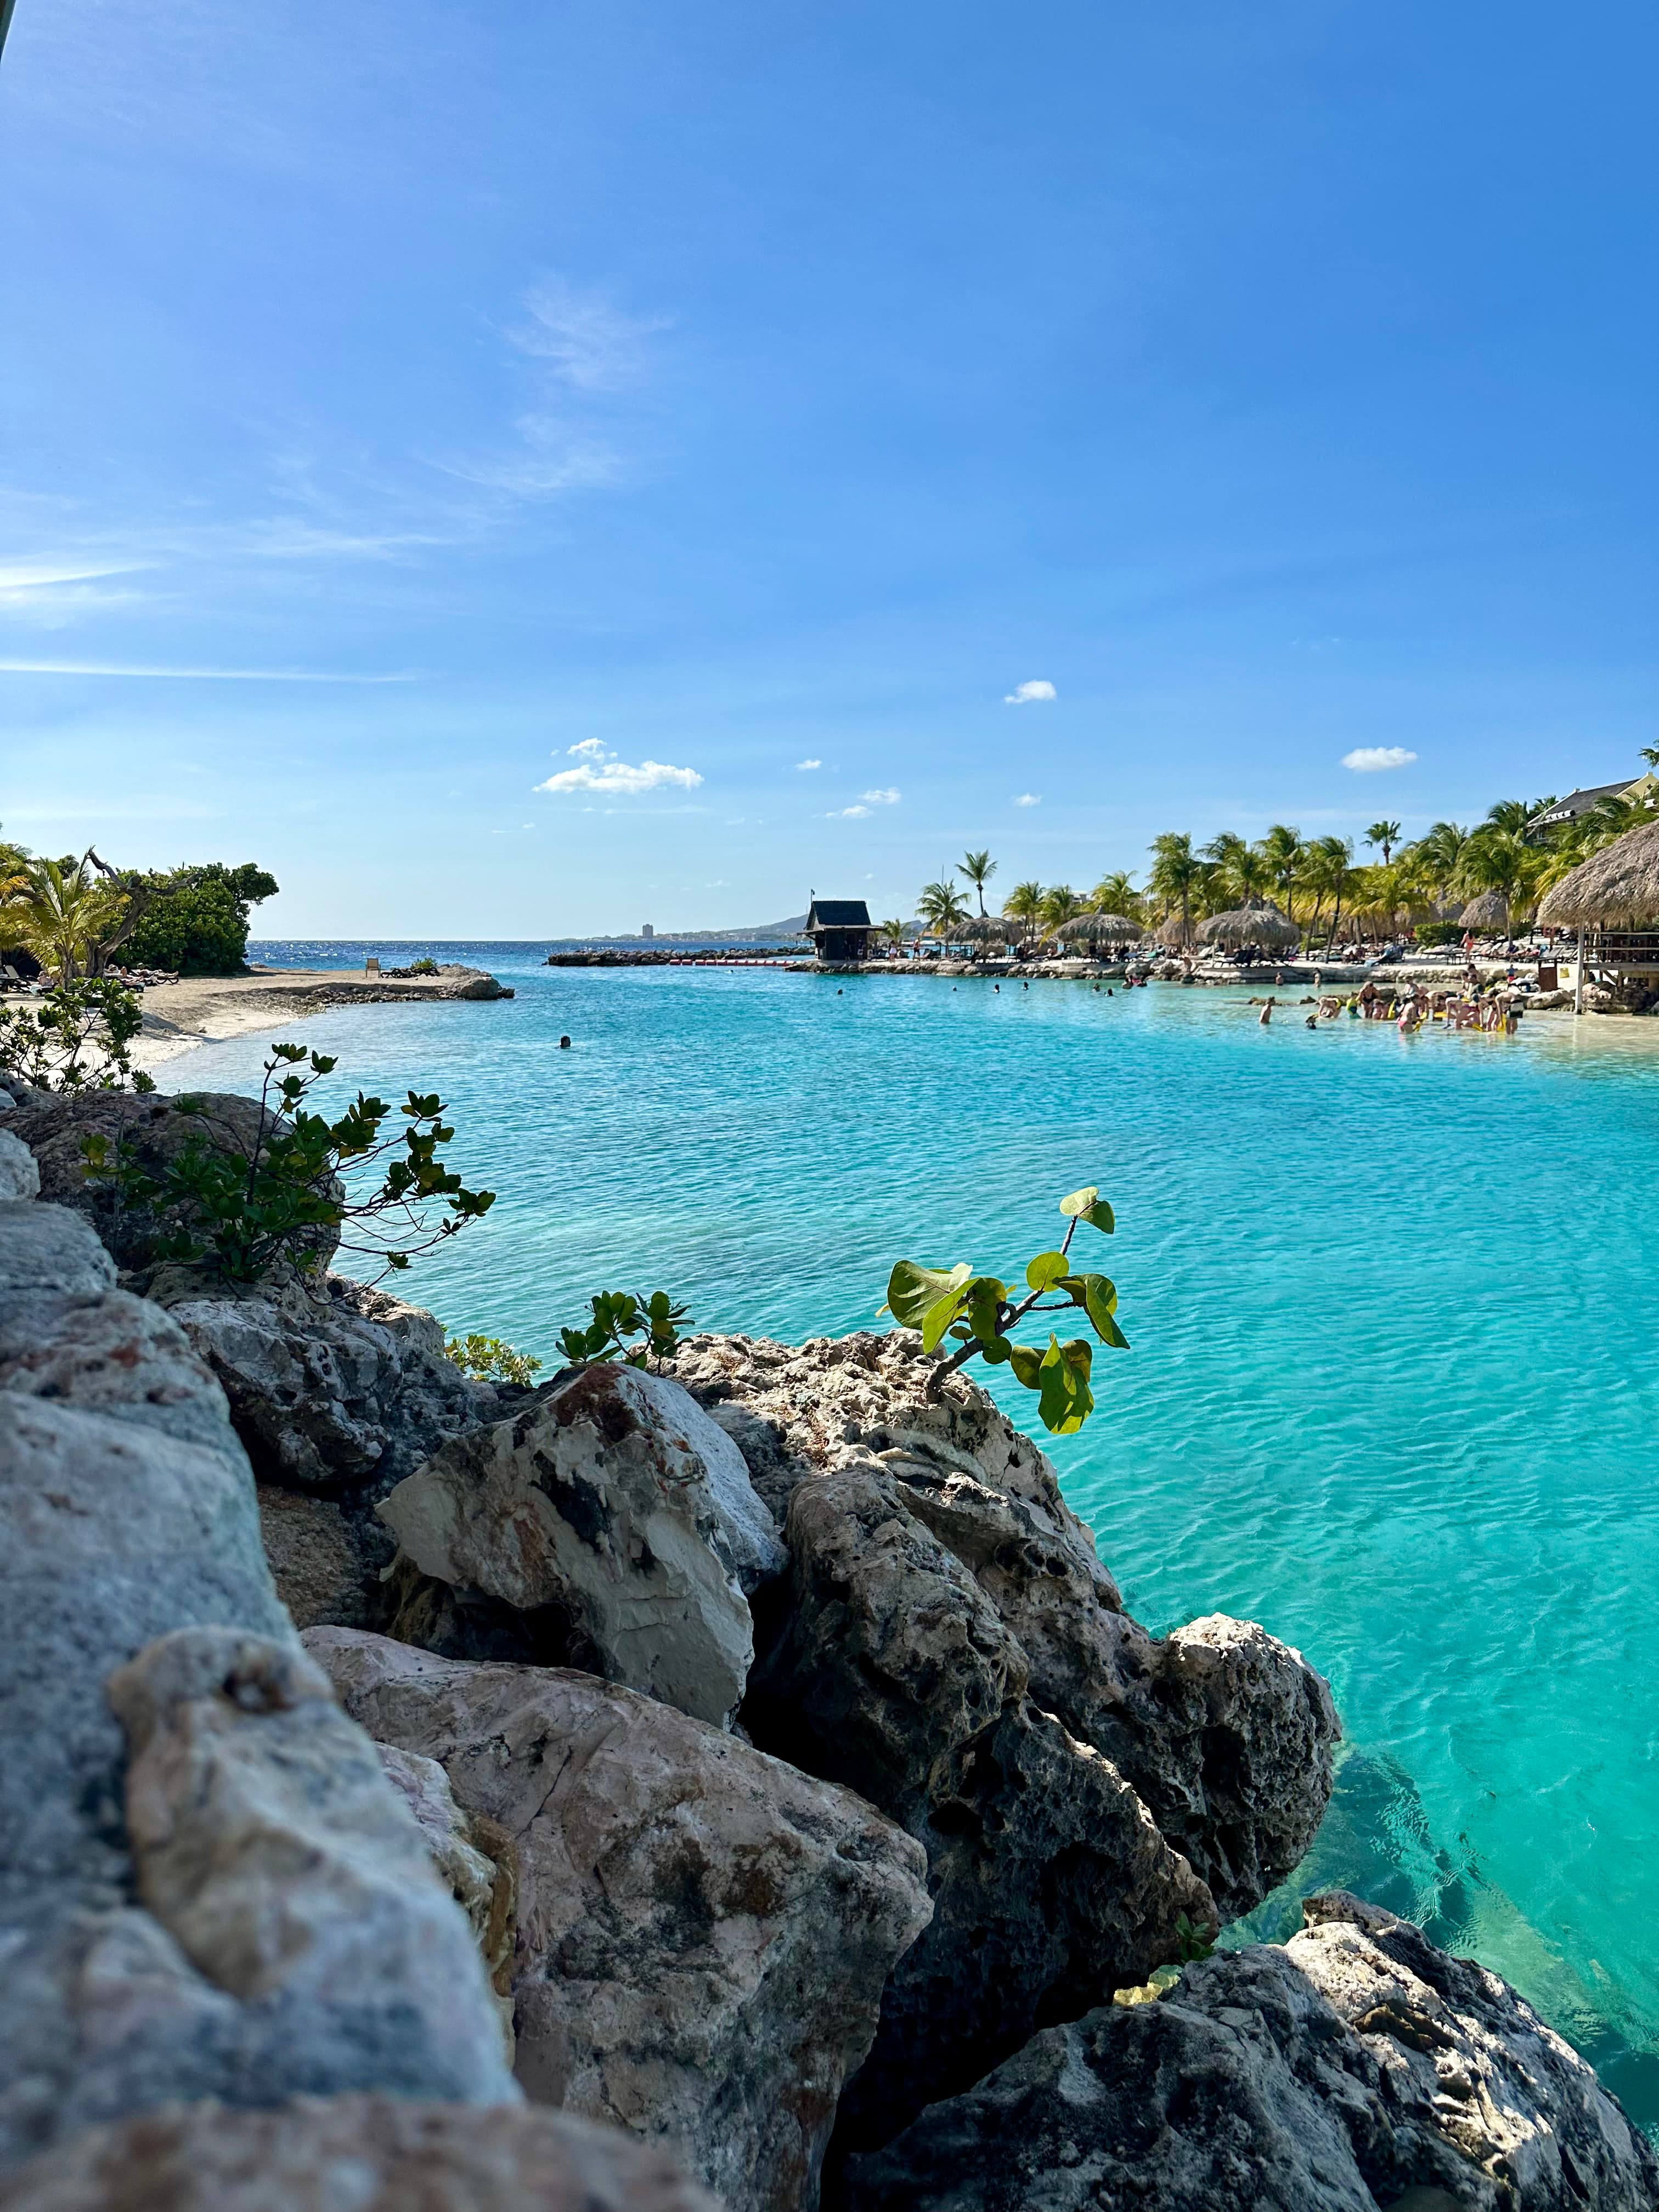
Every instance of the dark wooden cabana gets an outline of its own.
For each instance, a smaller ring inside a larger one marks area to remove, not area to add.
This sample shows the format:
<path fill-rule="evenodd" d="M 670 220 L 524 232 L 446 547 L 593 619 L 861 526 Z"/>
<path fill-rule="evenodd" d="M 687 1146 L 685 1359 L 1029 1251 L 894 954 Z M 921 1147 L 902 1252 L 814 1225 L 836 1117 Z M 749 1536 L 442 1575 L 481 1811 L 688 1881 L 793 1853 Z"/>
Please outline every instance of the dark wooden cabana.
<path fill-rule="evenodd" d="M 812 939 L 816 959 L 829 963 L 857 963 L 869 958 L 871 940 L 878 934 L 864 900 L 823 900 L 814 897 L 811 904 L 804 933 Z"/>

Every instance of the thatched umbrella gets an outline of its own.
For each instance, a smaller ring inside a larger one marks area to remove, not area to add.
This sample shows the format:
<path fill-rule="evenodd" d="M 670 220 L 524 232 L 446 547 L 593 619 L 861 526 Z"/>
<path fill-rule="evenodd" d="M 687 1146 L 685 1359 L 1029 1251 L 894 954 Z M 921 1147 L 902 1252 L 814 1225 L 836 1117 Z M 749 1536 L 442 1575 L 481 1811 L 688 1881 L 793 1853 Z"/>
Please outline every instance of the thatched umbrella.
<path fill-rule="evenodd" d="M 1277 907 L 1267 902 L 1253 902 L 1246 906 L 1211 916 L 1200 925 L 1198 933 L 1202 941 L 1231 949 L 1249 946 L 1268 950 L 1285 950 L 1298 945 L 1301 932 Z"/>
<path fill-rule="evenodd" d="M 1011 942 L 1011 924 L 999 917 L 987 915 L 972 917 L 951 932 L 954 939 L 988 945 L 994 943 L 1006 945 Z"/>
<path fill-rule="evenodd" d="M 1155 933 L 1157 941 L 1166 949 L 1184 950 L 1190 946 L 1194 935 L 1193 927 L 1177 909 L 1165 919 Z"/>
<path fill-rule="evenodd" d="M 1139 941 L 1145 933 L 1143 925 L 1121 915 L 1097 912 L 1090 912 L 1078 916 L 1064 925 L 1059 933 L 1062 939 L 1094 944 L 1127 944 Z"/>
<path fill-rule="evenodd" d="M 1478 895 L 1465 905 L 1459 918 L 1467 928 L 1488 931 L 1500 927 L 1507 929 L 1510 917 L 1509 905 L 1503 894 L 1496 890 L 1490 890 Z"/>
<path fill-rule="evenodd" d="M 1583 1011 L 1584 933 L 1586 927 L 1636 928 L 1659 924 L 1659 823 L 1649 823 L 1626 832 L 1573 869 L 1548 892 L 1538 909 L 1538 921 L 1547 927 L 1576 927 L 1577 936 L 1574 1012 Z"/>

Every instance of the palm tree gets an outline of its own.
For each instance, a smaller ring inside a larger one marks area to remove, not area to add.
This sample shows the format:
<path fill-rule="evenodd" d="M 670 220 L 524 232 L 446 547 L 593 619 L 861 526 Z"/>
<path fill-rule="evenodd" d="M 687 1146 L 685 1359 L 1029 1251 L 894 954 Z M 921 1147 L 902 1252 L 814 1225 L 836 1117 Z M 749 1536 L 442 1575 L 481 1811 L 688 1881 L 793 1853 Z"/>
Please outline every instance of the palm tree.
<path fill-rule="evenodd" d="M 1305 848 L 1299 872 L 1304 885 L 1316 895 L 1307 927 L 1310 946 L 1327 896 L 1334 898 L 1334 912 L 1327 942 L 1333 945 L 1343 900 L 1352 881 L 1352 852 L 1350 843 L 1333 835 L 1312 840 Z"/>
<path fill-rule="evenodd" d="M 1045 893 L 1041 884 L 1034 879 L 1017 884 L 1004 906 L 1004 917 L 1024 926 L 1024 934 L 1029 935 L 1042 919 Z"/>
<path fill-rule="evenodd" d="M 948 945 L 951 935 L 968 918 L 969 909 L 959 890 L 947 875 L 942 875 L 940 879 L 924 887 L 918 902 L 918 915 L 929 929 Z"/>
<path fill-rule="evenodd" d="M 1506 933 L 1512 930 L 1516 907 L 1528 908 L 1535 902 L 1550 861 L 1547 851 L 1527 842 L 1518 830 L 1502 826 L 1496 818 L 1499 811 L 1496 807 L 1468 841 L 1460 864 L 1460 883 L 1470 891 L 1496 890 L 1504 900 Z"/>
<path fill-rule="evenodd" d="M 1256 848 L 1267 863 L 1272 884 L 1289 919 L 1295 922 L 1293 896 L 1304 848 L 1299 831 L 1290 825 L 1274 824 Z"/>
<path fill-rule="evenodd" d="M 1089 905 L 1095 912 L 1121 915 L 1137 921 L 1142 919 L 1142 903 L 1140 896 L 1134 889 L 1128 872 L 1117 871 L 1103 877 L 1089 895 Z"/>
<path fill-rule="evenodd" d="M 1155 838 L 1150 849 L 1154 861 L 1149 874 L 1149 890 L 1160 901 L 1167 913 L 1179 908 L 1182 917 L 1183 942 L 1191 943 L 1192 901 L 1202 884 L 1206 864 L 1194 853 L 1191 836 L 1183 833 L 1164 833 Z"/>
<path fill-rule="evenodd" d="M 1393 848 L 1399 841 L 1401 832 L 1401 822 L 1383 819 L 1372 823 L 1364 834 L 1364 842 L 1373 848 L 1381 847 L 1384 868 L 1390 865 Z"/>
<path fill-rule="evenodd" d="M 114 932 L 129 902 L 93 872 L 91 851 L 73 865 L 46 860 L 26 860 L 5 906 L 16 937 L 45 965 L 55 967 L 60 985 L 75 981 L 84 963 L 90 973 L 102 941 Z"/>
<path fill-rule="evenodd" d="M 1470 833 L 1453 821 L 1444 820 L 1435 823 L 1428 832 L 1410 848 L 1413 860 L 1443 900 L 1457 881 L 1462 857 Z"/>
<path fill-rule="evenodd" d="M 1546 802 L 1512 800 L 1499 801 L 1488 810 L 1486 823 L 1500 831 L 1518 836 L 1523 834 L 1528 823 Z"/>
<path fill-rule="evenodd" d="M 907 927 L 903 919 L 895 918 L 882 921 L 878 926 L 878 933 L 896 952 L 902 949 Z"/>
<path fill-rule="evenodd" d="M 978 897 L 979 915 L 982 919 L 986 914 L 984 888 L 990 877 L 998 871 L 987 849 L 977 853 L 970 851 L 966 854 L 956 871 L 974 887 Z"/>
<path fill-rule="evenodd" d="M 1041 921 L 1046 935 L 1054 937 L 1066 924 L 1085 910 L 1085 902 L 1070 885 L 1060 884 L 1049 888 L 1043 895 L 1041 911 Z"/>

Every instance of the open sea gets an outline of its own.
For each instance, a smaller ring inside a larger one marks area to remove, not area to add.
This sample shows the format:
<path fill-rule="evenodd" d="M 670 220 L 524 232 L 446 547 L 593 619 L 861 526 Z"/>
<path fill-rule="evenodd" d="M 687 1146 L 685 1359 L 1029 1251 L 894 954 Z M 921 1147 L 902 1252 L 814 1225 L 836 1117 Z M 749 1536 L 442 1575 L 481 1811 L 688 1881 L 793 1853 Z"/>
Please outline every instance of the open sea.
<path fill-rule="evenodd" d="M 456 1328 L 500 1335 L 556 1365 L 556 1333 L 599 1287 L 672 1291 L 699 1326 L 794 1340 L 875 1326 L 892 1261 L 969 1261 L 1008 1277 L 1058 1237 L 1060 1195 L 1097 1182 L 1115 1206 L 1119 1231 L 1095 1255 L 1118 1284 L 1129 1353 L 1096 1353 L 1097 1414 L 1082 1434 L 1046 1444 L 1135 1614 L 1159 1631 L 1216 1609 L 1262 1621 L 1330 1677 L 1348 1737 L 1333 1809 L 1300 1875 L 1228 1940 L 1289 1933 L 1304 1890 L 1338 1881 L 1423 1922 L 1436 1940 L 1501 1971 L 1588 2056 L 1650 2131 L 1659 2125 L 1659 1024 L 1535 1016 L 1513 1040 L 1344 1021 L 1310 1034 L 1291 1006 L 1264 1031 L 1242 992 L 905 979 L 815 977 L 764 969 L 546 969 L 542 945 L 261 944 L 252 956 L 279 965 L 349 965 L 424 951 L 487 967 L 518 989 L 512 1003 L 373 1006 L 332 1012 L 286 1032 L 340 1057 L 326 1091 L 440 1090 L 453 1114 L 455 1165 L 500 1194 L 494 1212 L 399 1285 Z M 269 1037 L 210 1046 L 160 1070 L 164 1090 L 255 1086 Z M 989 1386 L 1035 1435 L 1034 1402 L 1001 1370 Z"/>

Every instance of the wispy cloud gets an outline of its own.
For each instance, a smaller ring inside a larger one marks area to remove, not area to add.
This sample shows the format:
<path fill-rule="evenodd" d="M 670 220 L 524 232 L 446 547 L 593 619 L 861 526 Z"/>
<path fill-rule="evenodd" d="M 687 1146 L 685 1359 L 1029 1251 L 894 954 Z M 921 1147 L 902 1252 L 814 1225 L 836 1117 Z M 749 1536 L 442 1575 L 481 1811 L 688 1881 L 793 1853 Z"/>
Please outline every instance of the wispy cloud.
<path fill-rule="evenodd" d="M 1398 746 L 1358 747 L 1343 756 L 1341 764 L 1352 772 L 1364 774 L 1401 769 L 1415 763 L 1419 757 L 1415 751 Z"/>
<path fill-rule="evenodd" d="M 895 805 L 900 802 L 902 794 L 898 789 L 890 787 L 867 790 L 860 794 L 862 800 L 871 805 Z"/>
<path fill-rule="evenodd" d="M 840 810 L 835 810 L 826 814 L 824 818 L 832 820 L 842 819 L 856 819 L 868 817 L 872 810 L 869 805 L 860 804 L 854 804 Z"/>
<path fill-rule="evenodd" d="M 1012 692 L 1005 696 L 1004 703 L 1018 705 L 1051 702 L 1057 698 L 1056 688 L 1053 683 L 1045 679 L 1032 679 L 1019 684 Z"/>
<path fill-rule="evenodd" d="M 579 288 L 562 277 L 552 275 L 530 288 L 522 298 L 526 319 L 507 332 L 511 343 L 523 354 L 546 365 L 549 376 L 577 392 L 602 392 L 629 388 L 642 381 L 649 370 L 647 338 L 670 327 L 669 318 L 633 316 L 620 309 L 600 291 Z"/>
<path fill-rule="evenodd" d="M 1034 807 L 1042 805 L 1041 795 L 1028 793 L 1017 795 L 1012 803 L 1017 806 L 1025 808 Z"/>
<path fill-rule="evenodd" d="M 157 678 L 173 680 L 359 684 L 402 684 L 421 680 L 414 672 L 365 673 L 289 670 L 268 670 L 81 661 L 0 659 L 0 673 Z"/>
<path fill-rule="evenodd" d="M 589 793 L 635 795 L 662 787 L 696 788 L 704 778 L 696 769 L 646 760 L 635 765 L 616 759 L 600 740 L 589 738 L 566 749 L 568 755 L 578 757 L 578 766 L 558 772 L 534 787 L 550 793 Z"/>
<path fill-rule="evenodd" d="M 823 767 L 822 760 L 815 758 L 805 758 L 795 763 L 797 772 L 809 772 L 819 769 Z"/>

